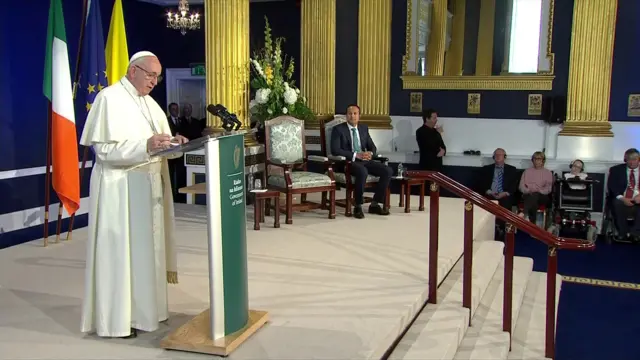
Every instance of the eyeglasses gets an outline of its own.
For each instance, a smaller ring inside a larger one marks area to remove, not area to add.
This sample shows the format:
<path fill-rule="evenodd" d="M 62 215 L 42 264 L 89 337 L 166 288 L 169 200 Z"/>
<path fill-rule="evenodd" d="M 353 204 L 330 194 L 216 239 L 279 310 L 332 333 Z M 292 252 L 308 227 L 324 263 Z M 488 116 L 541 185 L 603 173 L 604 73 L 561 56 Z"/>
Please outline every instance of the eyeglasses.
<path fill-rule="evenodd" d="M 145 77 L 150 80 L 155 78 L 159 84 L 163 79 L 163 78 L 162 74 L 158 74 L 150 72 L 143 68 L 137 65 L 134 66 L 138 68 L 141 70 L 145 73 Z"/>

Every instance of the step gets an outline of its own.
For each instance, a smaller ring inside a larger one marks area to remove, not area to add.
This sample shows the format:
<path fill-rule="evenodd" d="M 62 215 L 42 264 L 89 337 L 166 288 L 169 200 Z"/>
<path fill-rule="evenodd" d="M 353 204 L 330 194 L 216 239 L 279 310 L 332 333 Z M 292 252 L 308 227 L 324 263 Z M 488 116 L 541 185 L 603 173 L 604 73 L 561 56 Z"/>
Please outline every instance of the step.
<path fill-rule="evenodd" d="M 504 258 L 496 271 L 482 299 L 478 310 L 472 319 L 472 323 L 462 341 L 455 356 L 456 360 L 466 360 L 507 359 L 509 352 L 509 334 L 502 329 L 503 314 L 504 270 Z M 513 283 L 512 294 L 512 329 L 515 329 L 516 321 L 519 315 L 527 287 L 527 284 L 533 269 L 533 259 L 521 257 L 514 257 Z"/>
<path fill-rule="evenodd" d="M 468 309 L 463 308 L 462 303 L 463 275 L 463 260 L 461 257 L 438 289 L 439 304 L 427 304 L 392 352 L 389 359 L 393 360 L 406 359 L 453 359 L 457 348 L 468 327 L 470 314 Z M 476 311 L 481 299 L 503 256 L 504 243 L 496 241 L 475 241 L 472 272 L 473 279 L 472 286 L 472 314 Z"/>
<path fill-rule="evenodd" d="M 512 349 L 507 359 L 520 360 L 536 360 L 545 359 L 544 352 L 545 347 L 546 325 L 546 298 L 547 274 L 543 272 L 533 272 L 530 277 L 525 294 L 523 304 L 520 311 L 513 334 Z M 557 324 L 558 307 L 562 282 L 562 277 L 556 274 L 556 301 L 555 305 L 556 323 Z"/>

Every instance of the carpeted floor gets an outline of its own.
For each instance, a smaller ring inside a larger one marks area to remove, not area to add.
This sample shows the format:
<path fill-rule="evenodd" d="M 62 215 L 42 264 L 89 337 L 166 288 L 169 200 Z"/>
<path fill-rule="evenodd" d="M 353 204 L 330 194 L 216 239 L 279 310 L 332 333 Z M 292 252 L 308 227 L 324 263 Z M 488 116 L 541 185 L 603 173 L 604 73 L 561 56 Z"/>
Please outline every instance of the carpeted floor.
<path fill-rule="evenodd" d="M 640 290 L 598 286 L 593 285 L 563 282 L 559 305 L 556 341 L 556 360 L 597 360 L 608 359 L 625 360 L 640 359 L 640 350 L 636 345 L 640 328 Z M 595 279 L 634 283 L 640 283 L 640 273 L 637 269 L 637 260 L 640 256 L 640 245 L 614 244 L 609 245 L 599 241 L 594 252 L 569 251 L 559 251 L 558 266 L 560 275 Z M 534 259 L 534 271 L 546 271 L 547 250 L 545 245 L 525 234 L 517 234 L 515 252 L 519 256 L 526 256 Z"/>

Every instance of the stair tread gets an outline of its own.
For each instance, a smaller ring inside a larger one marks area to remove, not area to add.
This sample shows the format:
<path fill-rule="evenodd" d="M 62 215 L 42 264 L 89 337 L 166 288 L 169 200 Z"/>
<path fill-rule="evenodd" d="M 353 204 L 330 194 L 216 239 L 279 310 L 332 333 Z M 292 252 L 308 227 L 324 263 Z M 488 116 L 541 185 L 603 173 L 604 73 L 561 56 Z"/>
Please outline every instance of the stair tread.
<path fill-rule="evenodd" d="M 544 352 L 545 347 L 546 325 L 546 298 L 547 274 L 543 272 L 533 272 L 530 277 L 524 297 L 523 302 L 513 335 L 512 347 L 507 359 L 530 360 L 536 360 L 545 359 Z M 562 281 L 561 275 L 556 275 L 556 302 L 555 304 L 556 324 Z"/>
<path fill-rule="evenodd" d="M 481 302 L 477 312 L 472 319 L 472 325 L 468 329 L 455 355 L 455 360 L 472 359 L 482 360 L 487 359 L 507 359 L 509 351 L 509 333 L 502 331 L 503 307 L 504 272 L 504 258 L 495 273 Z M 523 301 L 528 283 L 533 267 L 533 259 L 521 257 L 514 257 L 513 283 L 512 294 L 512 329 L 514 329 Z"/>
<path fill-rule="evenodd" d="M 469 310 L 462 307 L 463 270 L 464 262 L 461 258 L 438 289 L 438 304 L 428 304 L 418 316 L 389 357 L 390 360 L 403 359 L 452 359 L 469 323 Z M 472 312 L 475 312 L 503 256 L 504 243 L 492 240 L 490 241 L 474 241 L 474 251 L 472 273 Z"/>

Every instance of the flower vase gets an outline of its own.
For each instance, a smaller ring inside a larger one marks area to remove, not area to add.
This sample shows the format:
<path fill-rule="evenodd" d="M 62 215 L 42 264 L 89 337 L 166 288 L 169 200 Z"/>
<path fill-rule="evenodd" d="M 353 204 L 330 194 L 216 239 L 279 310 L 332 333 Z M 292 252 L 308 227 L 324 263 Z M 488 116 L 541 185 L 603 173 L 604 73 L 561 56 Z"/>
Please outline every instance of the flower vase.
<path fill-rule="evenodd" d="M 259 123 L 256 128 L 256 131 L 254 135 L 255 138 L 258 143 L 264 145 L 266 138 L 265 132 L 265 128 L 264 124 L 260 123 Z"/>

